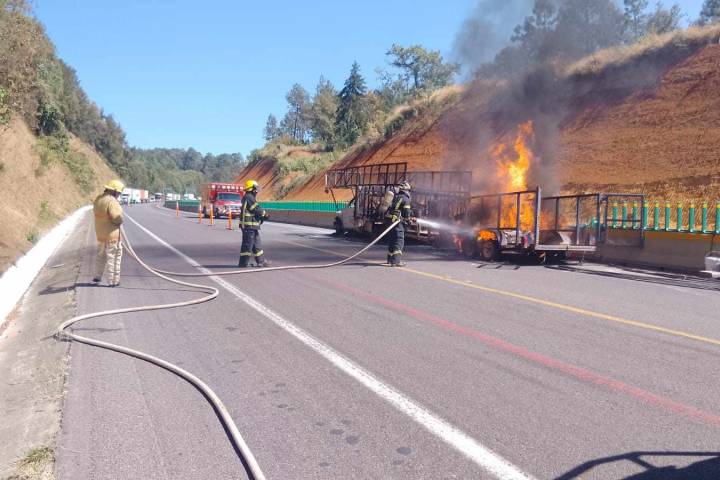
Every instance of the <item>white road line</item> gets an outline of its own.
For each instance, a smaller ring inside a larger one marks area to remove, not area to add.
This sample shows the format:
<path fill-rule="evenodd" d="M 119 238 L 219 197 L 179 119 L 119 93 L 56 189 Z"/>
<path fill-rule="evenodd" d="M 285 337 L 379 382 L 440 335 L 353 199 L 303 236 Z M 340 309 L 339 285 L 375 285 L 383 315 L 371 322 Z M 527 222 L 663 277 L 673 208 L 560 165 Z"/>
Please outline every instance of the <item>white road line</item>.
<path fill-rule="evenodd" d="M 210 278 L 232 294 L 330 362 L 336 367 L 356 380 L 450 446 L 454 448 L 499 480 L 533 480 L 531 476 L 440 417 L 420 405 L 399 391 L 384 383 L 368 371 L 357 365 L 329 346 L 323 343 L 294 324 L 240 290 L 220 277 L 209 275 Z M 211 274 L 212 272 L 159 237 L 128 215 L 125 216 L 151 237 L 203 273 Z"/>

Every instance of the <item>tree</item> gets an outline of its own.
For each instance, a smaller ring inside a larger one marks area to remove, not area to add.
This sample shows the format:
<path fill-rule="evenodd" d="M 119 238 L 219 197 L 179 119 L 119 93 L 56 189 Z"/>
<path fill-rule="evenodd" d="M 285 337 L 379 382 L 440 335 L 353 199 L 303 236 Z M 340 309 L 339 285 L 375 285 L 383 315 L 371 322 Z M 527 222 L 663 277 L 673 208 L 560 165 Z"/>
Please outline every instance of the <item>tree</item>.
<path fill-rule="evenodd" d="M 620 44 L 623 38 L 624 22 L 624 16 L 611 0 L 565 0 L 558 14 L 558 25 L 553 35 L 553 39 L 560 55 L 567 59 L 573 59 L 588 55 L 600 49 Z"/>
<path fill-rule="evenodd" d="M 281 130 L 295 141 L 304 142 L 308 129 L 308 122 L 310 106 L 310 100 L 308 92 L 300 85 L 296 83 L 286 95 L 286 99 L 288 104 L 288 110 L 281 123 Z"/>
<path fill-rule="evenodd" d="M 182 155 L 181 160 L 180 168 L 183 170 L 195 170 L 199 171 L 202 167 L 202 154 L 194 149 L 190 148 Z"/>
<path fill-rule="evenodd" d="M 279 137 L 280 135 L 280 130 L 278 125 L 277 118 L 273 114 L 269 114 L 266 124 L 263 130 L 263 135 L 265 140 L 269 142 Z"/>
<path fill-rule="evenodd" d="M 658 2 L 654 13 L 649 16 L 646 27 L 646 31 L 651 34 L 663 34 L 678 29 L 682 14 L 681 8 L 678 4 L 674 4 L 670 9 L 665 9 L 661 2 Z"/>
<path fill-rule="evenodd" d="M 700 25 L 706 25 L 720 21 L 720 0 L 705 0 L 697 23 Z"/>
<path fill-rule="evenodd" d="M 440 88 L 449 84 L 454 76 L 459 70 L 459 65 L 455 63 L 445 63 L 439 51 L 430 51 L 419 45 L 412 45 L 406 48 L 393 43 L 391 49 L 385 54 L 393 59 L 389 63 L 402 71 L 400 77 L 405 83 L 409 92 L 415 95 Z"/>
<path fill-rule="evenodd" d="M 624 0 L 624 27 L 629 41 L 633 42 L 645 35 L 648 15 L 645 12 L 648 6 L 648 0 Z"/>
<path fill-rule="evenodd" d="M 354 144 L 360 136 L 366 132 L 369 119 L 368 105 L 365 96 L 367 92 L 366 82 L 360 73 L 360 68 L 357 62 L 354 62 L 351 69 L 350 75 L 346 80 L 343 88 L 338 95 L 339 103 L 337 111 L 335 131 L 338 141 L 345 146 Z"/>
<path fill-rule="evenodd" d="M 531 16 L 526 17 L 523 24 L 515 26 L 511 40 L 519 44 L 519 51 L 511 53 L 507 51 L 503 53 L 506 60 L 514 56 L 516 61 L 525 57 L 524 61 L 527 62 L 531 60 L 538 61 L 546 61 L 553 53 L 552 48 L 547 48 L 551 43 L 551 37 L 557 25 L 558 19 L 558 12 L 554 0 L 535 0 Z"/>
<path fill-rule="evenodd" d="M 310 126 L 312 133 L 313 139 L 324 142 L 328 147 L 332 147 L 335 140 L 335 126 L 339 104 L 338 93 L 330 81 L 321 76 L 318 83 L 312 103 L 311 108 Z"/>

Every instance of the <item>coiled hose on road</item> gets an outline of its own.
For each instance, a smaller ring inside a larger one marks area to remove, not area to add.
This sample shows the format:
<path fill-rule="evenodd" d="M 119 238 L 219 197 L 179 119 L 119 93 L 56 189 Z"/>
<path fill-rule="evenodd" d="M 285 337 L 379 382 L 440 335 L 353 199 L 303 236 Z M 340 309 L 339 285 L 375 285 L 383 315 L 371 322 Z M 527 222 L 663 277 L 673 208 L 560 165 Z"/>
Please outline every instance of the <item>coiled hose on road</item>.
<path fill-rule="evenodd" d="M 197 277 L 244 274 L 297 269 L 314 269 L 335 267 L 351 261 L 371 248 L 390 232 L 400 221 L 396 221 L 371 242 L 356 253 L 342 260 L 325 264 L 295 265 L 206 273 L 192 273 L 172 272 L 158 269 L 145 263 L 134 250 L 123 228 L 121 226 L 121 238 L 126 250 L 145 270 L 158 277 L 175 284 L 200 290 L 209 293 L 204 297 L 181 302 L 124 308 L 100 311 L 77 316 L 67 320 L 58 327 L 56 334 L 58 340 L 66 339 L 118 352 L 152 363 L 180 376 L 201 391 L 216 411 L 250 477 L 255 480 L 262 480 L 266 479 L 257 461 L 239 431 L 228 410 L 215 392 L 199 378 L 181 367 L 149 354 L 126 347 L 82 336 L 65 330 L 80 321 L 112 315 L 137 312 L 176 308 L 204 303 L 219 296 L 219 289 L 211 286 L 191 283 L 172 278 L 171 276 Z"/>

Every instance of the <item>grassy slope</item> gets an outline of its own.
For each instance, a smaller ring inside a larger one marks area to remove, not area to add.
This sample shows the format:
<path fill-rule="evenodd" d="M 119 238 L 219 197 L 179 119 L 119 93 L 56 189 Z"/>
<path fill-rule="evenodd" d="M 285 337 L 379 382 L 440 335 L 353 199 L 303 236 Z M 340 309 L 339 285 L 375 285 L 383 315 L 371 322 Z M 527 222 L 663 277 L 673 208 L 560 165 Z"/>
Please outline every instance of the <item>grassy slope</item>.
<path fill-rule="evenodd" d="M 40 160 L 36 146 L 36 139 L 21 119 L 14 118 L 8 126 L 0 129 L 0 161 L 3 165 L 0 175 L 0 223 L 3 227 L 0 231 L 0 272 L 5 270 L 15 260 L 32 247 L 32 239 L 36 239 L 69 213 L 90 201 L 100 190 L 103 183 L 116 176 L 101 157 L 91 148 L 76 138 L 71 137 L 70 149 L 85 154 L 94 173 L 93 185 L 89 192 L 83 192 L 76 184 L 64 165 L 56 163 L 39 172 Z"/>

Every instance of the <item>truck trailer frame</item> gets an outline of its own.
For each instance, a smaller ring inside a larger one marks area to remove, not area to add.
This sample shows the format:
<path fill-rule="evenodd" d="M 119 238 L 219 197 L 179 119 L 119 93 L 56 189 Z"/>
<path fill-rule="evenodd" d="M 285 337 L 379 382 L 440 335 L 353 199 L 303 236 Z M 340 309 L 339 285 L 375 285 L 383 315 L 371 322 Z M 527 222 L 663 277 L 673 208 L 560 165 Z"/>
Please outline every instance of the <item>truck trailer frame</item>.
<path fill-rule="evenodd" d="M 379 233 L 385 222 L 384 215 L 380 213 L 378 208 L 387 190 L 394 187 L 404 181 L 408 181 L 412 184 L 413 210 L 418 218 L 433 221 L 447 221 L 465 213 L 470 197 L 472 174 L 468 171 L 408 171 L 406 161 L 396 163 L 363 165 L 328 171 L 325 176 L 325 190 L 332 194 L 336 205 L 334 189 L 350 189 L 353 197 L 344 209 L 338 209 L 335 226 L 337 232 L 353 231 L 373 235 Z M 407 233 L 409 237 L 434 239 L 442 233 L 430 223 L 414 223 L 409 226 Z"/>
<path fill-rule="evenodd" d="M 562 259 L 569 253 L 594 253 L 598 247 L 608 241 L 607 232 L 610 219 L 610 205 L 618 200 L 639 200 L 642 212 L 645 202 L 642 194 L 596 193 L 542 196 L 542 188 L 531 190 L 473 196 L 465 217 L 465 223 L 473 226 L 472 234 L 462 239 L 463 253 L 469 256 L 477 256 L 486 261 L 496 260 L 501 253 L 538 254 L 543 259 L 549 258 Z M 632 246 L 642 245 L 644 238 L 644 229 L 640 218 L 623 218 L 616 221 L 620 227 L 636 232 L 625 245 Z"/>

